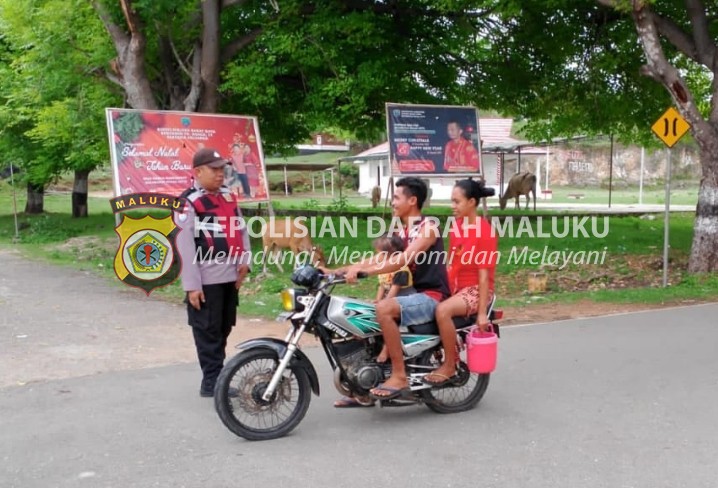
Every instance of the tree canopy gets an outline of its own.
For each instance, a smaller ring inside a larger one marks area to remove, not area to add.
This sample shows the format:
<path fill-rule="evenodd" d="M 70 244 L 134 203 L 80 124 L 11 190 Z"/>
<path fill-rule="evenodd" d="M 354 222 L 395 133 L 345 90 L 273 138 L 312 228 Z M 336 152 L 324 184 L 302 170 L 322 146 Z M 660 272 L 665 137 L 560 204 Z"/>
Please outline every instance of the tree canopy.
<path fill-rule="evenodd" d="M 97 69 L 106 62 L 111 46 L 105 39 L 104 33 L 91 8 L 81 0 L 10 1 L 0 0 L 0 27 L 3 52 L 0 62 L 0 152 L 5 163 L 19 164 L 25 171 L 27 183 L 41 188 L 54 177 L 66 171 L 89 171 L 106 160 L 107 146 L 103 107 L 117 103 L 119 99 L 103 78 L 97 76 Z"/>
<path fill-rule="evenodd" d="M 102 108 L 108 105 L 258 115 L 268 152 L 285 148 L 306 138 L 310 131 L 328 127 L 352 131 L 362 139 L 377 138 L 383 131 L 385 102 L 469 104 L 525 120 L 525 136 L 533 140 L 580 134 L 612 134 L 625 141 L 651 142 L 650 124 L 673 102 L 692 125 L 692 134 L 701 148 L 703 175 L 695 236 L 700 242 L 718 249 L 718 93 L 717 68 L 718 5 L 697 0 L 323 0 L 312 2 L 295 0 L 0 0 L 0 98 L 0 146 L 5 154 L 22 161 L 32 180 L 40 184 L 61 170 L 91 167 L 107 159 Z M 718 253 L 712 256 L 695 269 L 718 269 Z"/>

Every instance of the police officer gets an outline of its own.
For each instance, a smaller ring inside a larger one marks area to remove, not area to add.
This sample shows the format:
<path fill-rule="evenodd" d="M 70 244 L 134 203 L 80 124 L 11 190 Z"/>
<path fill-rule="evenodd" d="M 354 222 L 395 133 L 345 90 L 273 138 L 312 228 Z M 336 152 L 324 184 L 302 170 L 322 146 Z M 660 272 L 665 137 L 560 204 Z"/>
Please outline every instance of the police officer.
<path fill-rule="evenodd" d="M 192 329 L 198 357 L 203 376 L 200 388 L 200 397 L 213 397 L 215 384 L 224 362 L 227 339 L 236 321 L 236 308 L 238 304 L 238 292 L 249 270 L 251 259 L 249 237 L 234 195 L 224 183 L 224 167 L 231 163 L 220 156 L 219 152 L 210 148 L 201 148 L 193 156 L 194 184 L 180 195 L 188 201 L 183 213 L 177 215 L 176 222 L 181 229 L 176 239 L 178 251 L 182 261 L 181 281 L 186 295 L 188 322 Z"/>

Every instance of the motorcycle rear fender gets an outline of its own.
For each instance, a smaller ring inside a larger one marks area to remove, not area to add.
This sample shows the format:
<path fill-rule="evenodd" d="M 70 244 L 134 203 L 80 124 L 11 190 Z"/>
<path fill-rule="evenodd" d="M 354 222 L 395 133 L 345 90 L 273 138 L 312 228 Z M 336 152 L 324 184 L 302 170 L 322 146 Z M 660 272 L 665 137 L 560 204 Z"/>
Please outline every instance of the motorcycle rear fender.
<path fill-rule="evenodd" d="M 276 352 L 278 358 L 283 357 L 287 350 L 288 344 L 282 340 L 274 338 L 262 338 L 258 339 L 252 339 L 239 344 L 235 348 L 243 350 L 261 348 L 269 349 Z M 309 359 L 302 350 L 297 348 L 289 366 L 302 368 L 307 372 L 312 390 L 318 397 L 320 393 L 318 376 L 314 367 Z"/>

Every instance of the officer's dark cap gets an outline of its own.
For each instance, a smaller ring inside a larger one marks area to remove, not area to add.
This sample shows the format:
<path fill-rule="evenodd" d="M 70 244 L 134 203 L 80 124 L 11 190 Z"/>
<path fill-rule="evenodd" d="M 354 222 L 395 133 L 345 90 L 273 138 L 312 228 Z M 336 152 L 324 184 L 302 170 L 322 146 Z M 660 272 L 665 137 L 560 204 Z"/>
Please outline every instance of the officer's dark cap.
<path fill-rule="evenodd" d="M 230 163 L 229 161 L 222 157 L 218 151 L 212 148 L 202 148 L 196 152 L 193 158 L 193 167 L 196 168 L 204 165 L 208 165 L 213 168 L 220 168 Z"/>

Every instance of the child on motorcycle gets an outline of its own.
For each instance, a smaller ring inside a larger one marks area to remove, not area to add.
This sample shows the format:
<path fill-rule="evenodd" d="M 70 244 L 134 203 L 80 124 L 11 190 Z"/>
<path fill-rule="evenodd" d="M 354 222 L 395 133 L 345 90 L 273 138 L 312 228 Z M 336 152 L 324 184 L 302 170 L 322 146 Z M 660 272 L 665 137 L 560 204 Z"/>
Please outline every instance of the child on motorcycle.
<path fill-rule="evenodd" d="M 477 215 L 477 207 L 481 198 L 493 195 L 493 189 L 486 189 L 483 182 L 469 179 L 458 180 L 452 191 L 452 211 L 456 220 L 449 236 L 449 264 L 448 271 L 451 296 L 436 307 L 436 319 L 444 351 L 444 361 L 440 367 L 424 377 L 423 382 L 435 386 L 440 386 L 451 382 L 456 373 L 457 356 L 456 335 L 453 318 L 459 316 L 466 317 L 477 314 L 477 326 L 483 331 L 488 329 L 489 322 L 487 314 L 488 305 L 494 290 L 494 275 L 498 257 L 497 247 L 498 239 L 489 221 Z"/>
<path fill-rule="evenodd" d="M 400 220 L 402 227 L 399 233 L 407 247 L 395 261 L 381 262 L 374 260 L 364 260 L 339 269 L 334 272 L 344 273 L 347 283 L 355 282 L 359 274 L 376 275 L 396 271 L 406 266 L 410 268 L 414 287 L 418 293 L 381 300 L 376 306 L 376 317 L 382 332 L 392 367 L 391 375 L 385 382 L 371 389 L 370 393 L 374 399 L 390 400 L 404 395 L 410 391 L 404 360 L 404 355 L 399 324 L 406 327 L 427 323 L 434 318 L 436 306 L 450 295 L 448 279 L 444 260 L 436 257 L 444 254 L 443 240 L 437 223 L 422 216 L 422 208 L 428 196 L 428 187 L 423 180 L 411 176 L 398 179 L 392 201 L 393 216 Z"/>
<path fill-rule="evenodd" d="M 385 299 L 408 295 L 416 292 L 410 270 L 405 266 L 394 272 L 377 275 L 379 283 L 375 303 Z M 376 254 L 377 259 L 391 260 L 398 253 L 402 253 L 405 249 L 404 241 L 399 235 L 386 235 L 374 240 L 372 244 Z M 374 400 L 369 397 L 351 396 L 345 396 L 334 402 L 334 408 L 370 407 L 374 405 Z M 377 357 L 377 362 L 384 363 L 388 360 L 388 352 L 385 344 Z"/>
<path fill-rule="evenodd" d="M 408 266 L 404 266 L 400 270 L 390 273 L 381 274 L 377 276 L 379 283 L 375 302 L 388 298 L 393 298 L 397 296 L 404 296 L 417 292 L 414 288 L 411 273 Z M 390 260 L 394 257 L 405 250 L 405 246 L 403 241 L 399 235 L 388 235 L 378 238 L 372 243 L 377 256 L 381 256 L 381 258 Z"/>

